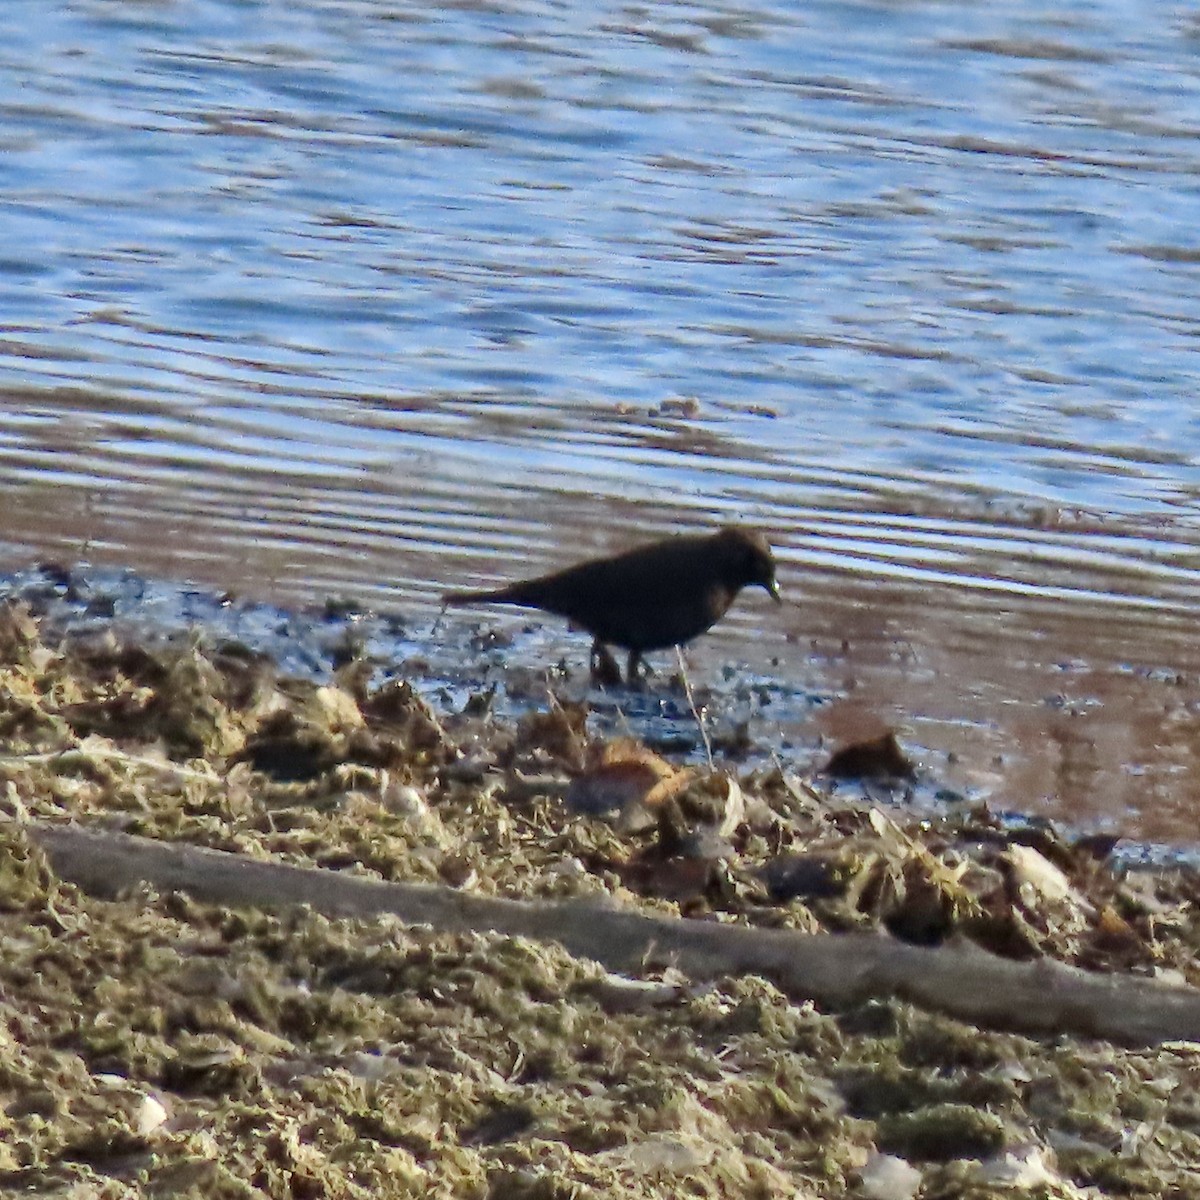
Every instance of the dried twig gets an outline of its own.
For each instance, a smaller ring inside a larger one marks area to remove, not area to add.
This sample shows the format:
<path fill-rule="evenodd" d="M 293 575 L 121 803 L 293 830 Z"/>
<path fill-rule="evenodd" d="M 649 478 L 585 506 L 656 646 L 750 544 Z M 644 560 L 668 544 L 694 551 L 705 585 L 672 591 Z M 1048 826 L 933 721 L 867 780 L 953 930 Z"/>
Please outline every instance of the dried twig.
<path fill-rule="evenodd" d="M 441 886 L 388 883 L 327 870 L 253 860 L 225 852 L 119 834 L 36 822 L 22 825 L 63 878 L 96 895 L 111 896 L 145 883 L 221 905 L 278 908 L 306 903 L 326 915 L 364 917 L 393 913 L 405 922 L 445 931 L 468 931 L 555 941 L 614 970 L 636 973 L 648 962 L 670 962 L 696 979 L 746 973 L 768 977 L 794 997 L 837 1008 L 857 1004 L 872 996 L 896 996 L 978 1025 L 1043 1034 L 1071 1033 L 1138 1045 L 1200 1040 L 1200 990 L 1137 977 L 1091 973 L 1047 960 L 1025 963 L 1000 958 L 966 942 L 931 950 L 878 934 L 813 934 L 653 916 L 591 900 L 533 902 L 478 896 Z"/>
<path fill-rule="evenodd" d="M 680 646 L 675 646 L 681 679 L 689 706 L 697 725 L 704 747 L 708 766 L 710 770 L 715 770 L 711 744 L 703 717 L 696 703 L 688 675 L 685 661 Z"/>

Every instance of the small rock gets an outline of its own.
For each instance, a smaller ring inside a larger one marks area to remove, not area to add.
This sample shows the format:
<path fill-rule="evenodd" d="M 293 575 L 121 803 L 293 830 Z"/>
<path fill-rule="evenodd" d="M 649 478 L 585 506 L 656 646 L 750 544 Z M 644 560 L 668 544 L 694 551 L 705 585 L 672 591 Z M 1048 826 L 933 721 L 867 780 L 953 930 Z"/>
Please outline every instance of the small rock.
<path fill-rule="evenodd" d="M 909 1200 L 916 1195 L 923 1182 L 923 1174 L 904 1159 L 890 1154 L 874 1153 L 859 1172 L 861 1193 L 870 1200 Z"/>

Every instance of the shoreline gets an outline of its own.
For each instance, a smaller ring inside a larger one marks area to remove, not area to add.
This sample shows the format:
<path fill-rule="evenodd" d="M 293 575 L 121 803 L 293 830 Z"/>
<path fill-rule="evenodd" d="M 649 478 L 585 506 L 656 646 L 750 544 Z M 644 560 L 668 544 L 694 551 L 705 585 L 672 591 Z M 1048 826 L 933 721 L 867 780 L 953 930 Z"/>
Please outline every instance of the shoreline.
<path fill-rule="evenodd" d="M 20 604 L 0 614 L 3 725 L 4 959 L 0 981 L 11 1061 L 0 1087 L 7 1129 L 0 1179 L 52 1195 L 102 1183 L 113 1196 L 192 1185 L 214 1195 L 289 1187 L 340 1195 L 677 1195 L 680 1187 L 722 1187 L 768 1195 L 859 1196 L 886 1177 L 901 1195 L 988 1194 L 1014 1186 L 1055 1194 L 1181 1195 L 1200 1185 L 1200 1126 L 1189 1104 L 1194 1042 L 1161 1032 L 1140 1049 L 1080 1033 L 1079 1006 L 1068 995 L 1062 1029 L 1029 1036 L 944 1015 L 874 969 L 859 990 L 815 1003 L 767 974 L 720 961 L 706 978 L 680 954 L 635 955 L 623 970 L 524 932 L 412 924 L 390 915 L 320 913 L 319 902 L 281 908 L 123 879 L 115 854 L 102 860 L 116 899 L 67 882 L 37 845 L 38 827 L 225 852 L 250 871 L 285 864 L 329 879 L 423 886 L 464 902 L 521 901 L 543 915 L 564 901 L 666 923 L 691 947 L 697 930 L 854 948 L 859 938 L 947 963 L 963 946 L 1017 973 L 1061 968 L 1190 1002 L 1200 976 L 1196 873 L 1186 868 L 1115 870 L 1102 842 L 1064 837 L 1049 826 L 1010 830 L 983 806 L 950 806 L 938 817 L 874 803 L 778 766 L 694 765 L 626 736 L 596 735 L 577 700 L 499 714 L 484 689 L 451 706 L 349 658 L 329 684 L 287 676 L 253 650 L 194 637 L 153 645 L 98 632 L 58 641 Z M 834 981 L 853 973 L 854 952 L 831 967 Z M 602 920 L 577 919 L 574 936 L 596 935 Z M 968 957 L 961 980 L 986 978 Z"/>

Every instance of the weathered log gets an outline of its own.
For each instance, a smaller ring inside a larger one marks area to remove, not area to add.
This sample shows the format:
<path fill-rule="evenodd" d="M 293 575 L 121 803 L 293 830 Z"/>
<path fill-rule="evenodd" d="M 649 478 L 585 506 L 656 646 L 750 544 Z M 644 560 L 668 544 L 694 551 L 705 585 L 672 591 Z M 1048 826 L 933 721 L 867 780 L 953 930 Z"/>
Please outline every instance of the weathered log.
<path fill-rule="evenodd" d="M 526 901 L 477 896 L 436 885 L 386 883 L 327 870 L 253 860 L 225 852 L 116 833 L 34 822 L 25 826 L 59 875 L 92 895 L 111 898 L 143 881 L 162 891 L 178 890 L 206 903 L 274 909 L 303 903 L 330 917 L 393 914 L 408 924 L 429 926 L 438 931 L 491 933 L 553 941 L 614 971 L 636 972 L 648 962 L 669 962 L 695 979 L 746 973 L 768 977 L 790 995 L 837 1010 L 874 997 L 898 997 L 980 1026 L 1041 1034 L 1071 1033 L 1134 1045 L 1151 1045 L 1170 1040 L 1200 1041 L 1200 990 L 1131 976 L 1096 974 L 1048 960 L 1025 964 L 1003 959 L 965 942 L 930 949 L 904 943 L 883 934 L 809 934 L 646 915 L 592 900 Z"/>

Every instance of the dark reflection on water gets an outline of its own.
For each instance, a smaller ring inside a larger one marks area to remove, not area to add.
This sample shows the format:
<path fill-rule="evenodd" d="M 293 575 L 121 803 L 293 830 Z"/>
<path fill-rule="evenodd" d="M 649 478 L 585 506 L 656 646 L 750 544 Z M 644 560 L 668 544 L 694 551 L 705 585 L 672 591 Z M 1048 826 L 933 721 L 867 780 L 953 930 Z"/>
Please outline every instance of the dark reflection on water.
<path fill-rule="evenodd" d="M 1003 805 L 1191 841 L 1199 658 L 1191 636 L 1199 552 L 1200 26 L 1184 11 L 1107 2 L 1071 6 L 860 3 L 561 7 L 536 1 L 435 7 L 371 0 L 305 0 L 264 10 L 227 0 L 139 5 L 8 2 L 0 10 L 0 477 L 5 489 L 4 560 L 88 558 L 297 604 L 335 593 L 431 621 L 442 588 L 534 570 L 661 532 L 740 516 L 771 531 L 795 606 L 778 615 L 746 604 L 695 652 L 701 670 L 736 659 L 798 691 L 841 697 L 798 735 L 815 739 L 863 713 L 899 723 L 915 746 Z M 579 653 L 577 641 L 553 629 L 516 646 L 517 654 Z"/>

